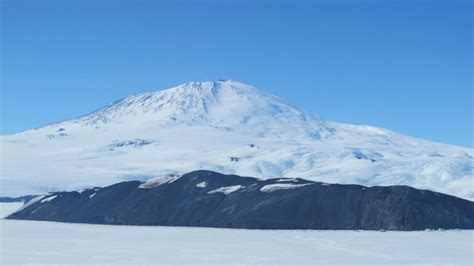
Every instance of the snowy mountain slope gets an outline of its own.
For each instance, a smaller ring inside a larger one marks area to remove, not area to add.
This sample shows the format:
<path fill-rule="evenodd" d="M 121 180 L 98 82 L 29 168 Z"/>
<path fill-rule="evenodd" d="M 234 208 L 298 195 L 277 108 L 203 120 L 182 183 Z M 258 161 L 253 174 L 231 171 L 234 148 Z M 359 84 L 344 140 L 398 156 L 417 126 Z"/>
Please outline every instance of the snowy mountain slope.
<path fill-rule="evenodd" d="M 124 180 L 143 179 L 168 174 L 179 174 L 200 169 L 266 178 L 281 177 L 299 177 L 324 182 L 355 183 L 365 185 L 387 185 L 402 184 L 446 193 L 469 199 L 474 199 L 473 178 L 473 163 L 474 149 L 445 145 L 405 136 L 380 128 L 342 124 L 320 119 L 287 104 L 248 85 L 236 81 L 221 80 L 212 82 L 191 82 L 166 90 L 129 96 L 94 112 L 78 118 L 0 138 L 2 152 L 0 186 L 2 196 L 15 196 L 25 194 L 34 194 L 54 190 L 72 190 L 85 187 L 102 186 Z"/>

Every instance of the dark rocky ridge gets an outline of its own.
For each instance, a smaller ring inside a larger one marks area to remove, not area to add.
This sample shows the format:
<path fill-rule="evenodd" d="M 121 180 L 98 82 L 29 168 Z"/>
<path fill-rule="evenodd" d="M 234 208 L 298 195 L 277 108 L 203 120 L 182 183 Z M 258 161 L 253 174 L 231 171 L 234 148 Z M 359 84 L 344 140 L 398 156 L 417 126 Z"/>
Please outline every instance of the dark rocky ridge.
<path fill-rule="evenodd" d="M 0 197 L 0 202 L 4 203 L 15 202 L 27 202 L 34 198 L 38 196 L 39 195 L 24 195 L 26 196 L 14 197 Z"/>
<path fill-rule="evenodd" d="M 404 230 L 445 229 L 474 229 L 474 202 L 447 195 L 426 190 L 419 190 L 407 186 L 367 187 L 356 185 L 327 184 L 298 179 L 281 179 L 259 180 L 255 178 L 221 174 L 209 171 L 196 171 L 184 175 L 174 181 L 150 188 L 138 188 L 143 182 L 136 181 L 122 182 L 105 188 L 88 190 L 81 192 L 65 192 L 53 193 L 39 200 L 28 202 L 26 207 L 10 215 L 7 219 L 37 220 L 82 223 L 132 225 L 191 226 L 210 227 L 262 229 L 323 229 Z M 262 193 L 261 187 L 274 184 L 290 184 L 302 186 Z M 208 193 L 219 188 L 241 185 L 241 188 L 228 194 L 218 192 Z"/>

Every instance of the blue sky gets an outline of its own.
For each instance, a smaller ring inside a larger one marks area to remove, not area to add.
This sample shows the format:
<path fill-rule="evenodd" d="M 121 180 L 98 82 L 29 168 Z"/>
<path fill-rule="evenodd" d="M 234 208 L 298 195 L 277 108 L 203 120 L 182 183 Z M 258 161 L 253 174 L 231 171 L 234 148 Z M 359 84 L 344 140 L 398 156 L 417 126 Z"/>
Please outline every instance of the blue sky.
<path fill-rule="evenodd" d="M 473 102 L 472 1 L 223 1 L 120 1 L 8 1 L 2 1 L 1 31 L 2 59 L 1 134 L 7 134 L 84 114 L 129 94 L 166 88 L 189 81 L 200 81 L 230 78 L 244 82 L 276 95 L 301 108 L 324 118 L 341 122 L 379 126 L 421 138 L 464 146 L 473 146 Z"/>

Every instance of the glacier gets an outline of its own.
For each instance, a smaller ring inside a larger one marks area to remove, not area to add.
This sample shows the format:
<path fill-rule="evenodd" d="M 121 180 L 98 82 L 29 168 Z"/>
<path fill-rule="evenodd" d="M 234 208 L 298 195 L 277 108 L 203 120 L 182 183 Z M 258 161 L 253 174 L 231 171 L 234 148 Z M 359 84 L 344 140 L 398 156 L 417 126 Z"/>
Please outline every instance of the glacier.
<path fill-rule="evenodd" d="M 206 82 L 190 82 L 165 90 L 128 96 L 93 112 L 77 118 L 47 125 L 42 127 L 0 137 L 1 160 L 0 183 L 0 196 L 16 196 L 110 185 L 125 180 L 143 180 L 163 176 L 178 175 L 195 170 L 203 169 L 229 174 L 247 175 L 265 179 L 278 177 L 301 178 L 327 183 L 360 184 L 365 186 L 386 185 L 407 185 L 422 189 L 427 189 L 474 200 L 473 177 L 473 163 L 474 149 L 437 143 L 403 135 L 389 130 L 370 126 L 342 124 L 317 117 L 286 103 L 282 100 L 241 82 L 230 80 L 218 80 Z"/>

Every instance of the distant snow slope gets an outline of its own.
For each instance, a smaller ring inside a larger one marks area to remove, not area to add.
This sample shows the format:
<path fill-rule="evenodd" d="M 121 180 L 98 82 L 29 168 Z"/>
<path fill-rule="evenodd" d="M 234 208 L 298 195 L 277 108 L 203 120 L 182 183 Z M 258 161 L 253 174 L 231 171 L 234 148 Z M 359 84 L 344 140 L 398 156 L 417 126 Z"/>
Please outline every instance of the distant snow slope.
<path fill-rule="evenodd" d="M 158 176 L 183 173 L 200 169 L 266 178 L 275 177 L 299 177 L 324 182 L 355 183 L 365 185 L 388 185 L 401 184 L 438 191 L 474 200 L 473 177 L 473 163 L 474 149 L 445 145 L 401 135 L 388 130 L 367 126 L 347 125 L 320 119 L 287 104 L 281 100 L 240 82 L 227 80 L 211 82 L 191 82 L 166 90 L 129 96 L 85 116 L 12 135 L 0 137 L 1 151 L 1 161 L 0 196 L 11 196 L 40 193 L 53 190 L 72 190 L 86 187 L 101 186 L 128 179 L 146 179 Z"/>

